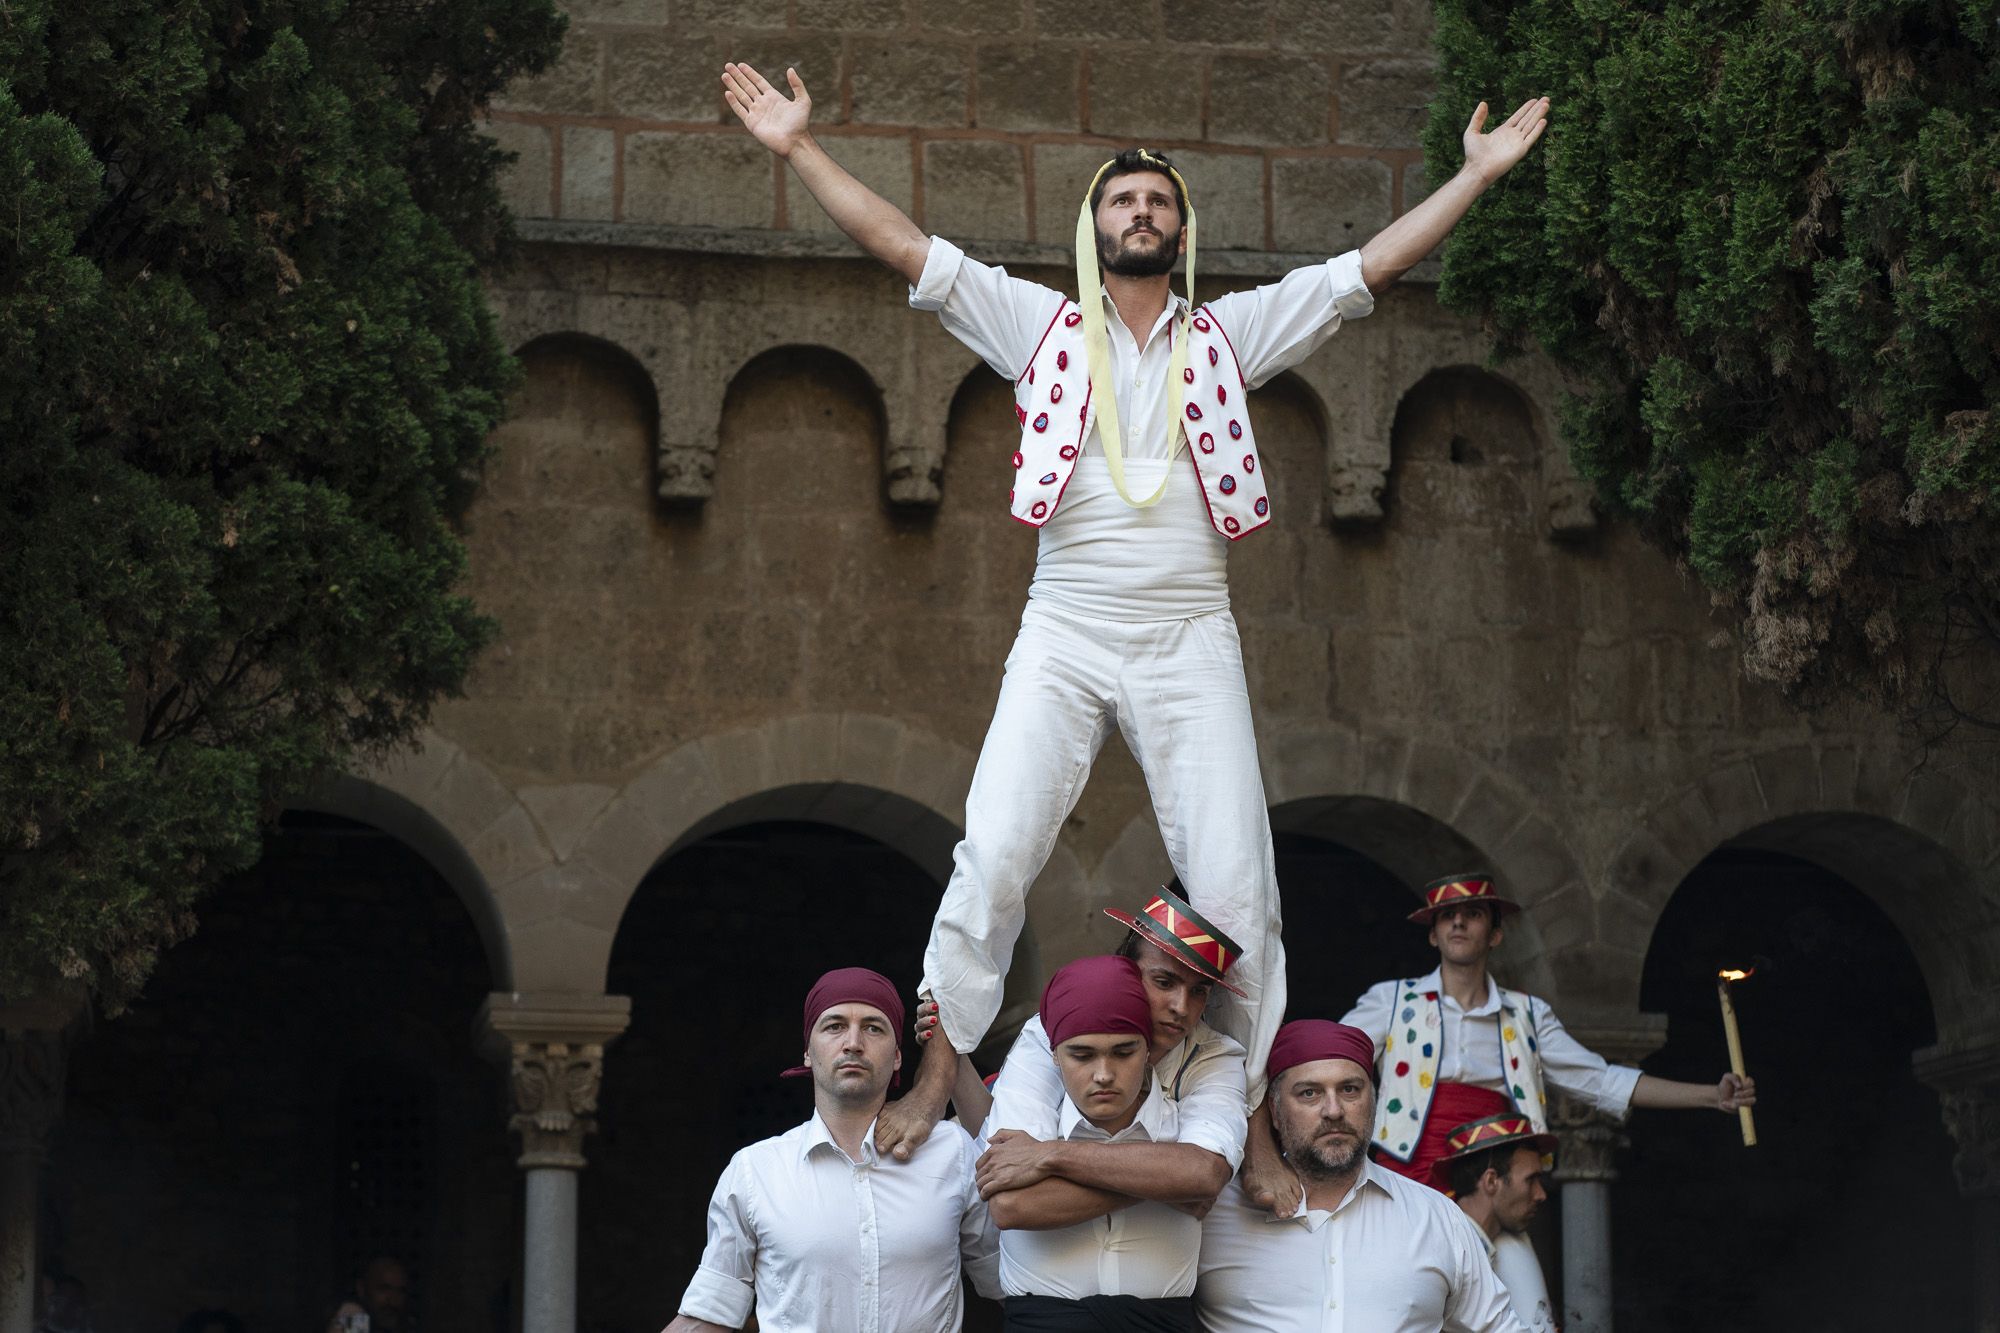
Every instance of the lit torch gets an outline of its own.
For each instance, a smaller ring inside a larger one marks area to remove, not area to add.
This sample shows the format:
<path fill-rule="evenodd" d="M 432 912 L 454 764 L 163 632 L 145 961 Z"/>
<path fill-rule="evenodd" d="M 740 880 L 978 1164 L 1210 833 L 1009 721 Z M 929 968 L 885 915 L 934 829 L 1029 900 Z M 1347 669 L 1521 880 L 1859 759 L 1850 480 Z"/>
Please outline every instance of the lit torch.
<path fill-rule="evenodd" d="M 1725 969 L 1718 973 L 1718 993 L 1727 1042 L 1731 1069 L 1739 1077 L 1747 1076 L 1737 1020 L 1731 997 L 1731 983 L 1746 979 L 1755 972 L 1754 966 L 1751 970 Z M 1738 1107 L 1742 1137 L 1745 1146 L 1755 1146 L 1757 1142 L 1752 1109 L 1748 1105 Z"/>

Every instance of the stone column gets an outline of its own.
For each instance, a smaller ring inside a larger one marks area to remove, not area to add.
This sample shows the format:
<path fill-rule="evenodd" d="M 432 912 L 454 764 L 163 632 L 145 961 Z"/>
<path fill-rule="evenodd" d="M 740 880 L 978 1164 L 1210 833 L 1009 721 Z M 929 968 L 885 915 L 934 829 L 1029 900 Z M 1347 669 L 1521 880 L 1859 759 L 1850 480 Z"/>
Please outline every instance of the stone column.
<path fill-rule="evenodd" d="M 1616 1177 L 1614 1154 L 1625 1141 L 1615 1122 L 1587 1106 L 1559 1095 L 1552 1101 L 1550 1123 L 1560 1140 L 1555 1178 L 1560 1188 L 1563 1269 L 1562 1326 L 1568 1333 L 1610 1333 L 1612 1326 L 1612 1266 L 1610 1188 Z"/>
<path fill-rule="evenodd" d="M 1972 1202 L 1975 1229 L 1972 1247 L 1973 1327 L 1977 1333 L 2000 1333 L 2000 1043 L 1946 1053 L 1941 1046 L 1918 1053 L 1913 1062 L 1919 1078 L 1938 1091 L 1944 1122 L 1955 1143 L 1954 1172 L 1960 1191 Z"/>
<path fill-rule="evenodd" d="M 522 1333 L 574 1333 L 576 1322 L 576 1269 L 580 1171 L 585 1165 L 583 1138 L 594 1129 L 604 1048 L 629 1024 L 629 1001 L 626 997 L 496 993 L 483 1005 L 478 1022 L 483 1046 L 490 1054 L 508 1060 L 510 1075 L 509 1127 L 521 1136 L 522 1153 L 517 1162 L 526 1174 L 522 1298 Z"/>
<path fill-rule="evenodd" d="M 1616 1178 L 1615 1153 L 1626 1141 L 1616 1121 L 1551 1090 L 1550 1123 L 1560 1140 L 1555 1178 L 1560 1187 L 1563 1262 L 1562 1325 L 1566 1333 L 1611 1333 L 1613 1322 L 1613 1272 L 1610 1187 Z M 1667 1031 L 1664 1016 L 1633 1014 L 1607 1018 L 1584 1012 L 1569 1015 L 1565 1025 L 1573 1036 L 1615 1064 L 1635 1065 L 1663 1043 Z"/>
<path fill-rule="evenodd" d="M 0 1005 L 0 1333 L 32 1333 L 39 1266 L 37 1249 L 42 1162 L 60 1115 L 66 1068 L 66 1032 L 80 1010 L 74 1000 Z"/>

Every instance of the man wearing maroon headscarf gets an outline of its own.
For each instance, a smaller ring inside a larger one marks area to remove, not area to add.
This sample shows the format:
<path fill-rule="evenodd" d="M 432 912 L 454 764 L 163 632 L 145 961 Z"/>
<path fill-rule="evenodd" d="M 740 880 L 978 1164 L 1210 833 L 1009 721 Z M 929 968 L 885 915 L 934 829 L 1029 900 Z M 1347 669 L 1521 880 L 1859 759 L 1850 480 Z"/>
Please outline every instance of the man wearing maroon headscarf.
<path fill-rule="evenodd" d="M 1126 957 L 1083 958 L 1057 971 L 1043 993 L 1040 1016 L 1065 1093 L 1055 1138 L 1044 1142 L 1003 1124 L 990 1125 L 992 1147 L 979 1163 L 978 1180 L 1002 1234 L 1000 1276 L 1009 1333 L 1185 1332 L 1193 1328 L 1191 1300 L 1201 1235 L 1198 1217 L 1228 1178 L 1228 1169 L 1212 1151 L 1178 1142 L 1178 1105 L 1163 1093 L 1151 1063 L 1152 1009 L 1137 965 Z M 1090 1159 L 1092 1177 L 1105 1185 L 1085 1185 L 1067 1175 L 1071 1159 Z"/>
<path fill-rule="evenodd" d="M 1375 1115 L 1374 1042 L 1364 1031 L 1324 1020 L 1300 1020 L 1279 1029 L 1267 1065 L 1271 1133 L 1301 1188 L 1300 1205 L 1288 1216 L 1276 1217 L 1234 1189 L 1220 1197 L 1204 1222 L 1196 1300 L 1202 1329 L 1216 1333 L 1525 1333 L 1489 1263 L 1477 1229 L 1443 1194 L 1385 1169 L 1370 1159 L 1367 1150 Z"/>
<path fill-rule="evenodd" d="M 846 968 L 826 973 L 810 991 L 803 1007 L 804 1060 L 783 1074 L 812 1078 L 815 1110 L 806 1124 L 737 1152 L 717 1185 L 709 1205 L 707 1247 L 668 1333 L 742 1328 L 753 1313 L 763 1333 L 838 1329 L 877 1333 L 955 1333 L 962 1324 L 962 1272 L 982 1295 L 997 1296 L 997 1237 L 973 1179 L 977 1148 L 954 1126 L 931 1136 L 904 1162 L 876 1154 L 873 1127 L 901 1061 L 902 1001 L 891 981 L 865 968 Z"/>

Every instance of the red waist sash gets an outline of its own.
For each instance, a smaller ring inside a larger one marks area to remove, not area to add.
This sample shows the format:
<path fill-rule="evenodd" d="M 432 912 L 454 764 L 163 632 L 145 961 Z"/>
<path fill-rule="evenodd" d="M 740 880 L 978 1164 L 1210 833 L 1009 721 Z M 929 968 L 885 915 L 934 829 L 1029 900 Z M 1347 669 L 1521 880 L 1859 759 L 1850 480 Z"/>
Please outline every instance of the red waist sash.
<path fill-rule="evenodd" d="M 1432 1166 L 1448 1153 L 1447 1138 L 1460 1125 L 1514 1109 L 1507 1097 L 1498 1091 L 1455 1082 L 1443 1081 L 1435 1085 L 1423 1131 L 1409 1162 L 1401 1162 L 1385 1154 L 1375 1155 L 1378 1164 L 1425 1185 L 1432 1185 Z"/>

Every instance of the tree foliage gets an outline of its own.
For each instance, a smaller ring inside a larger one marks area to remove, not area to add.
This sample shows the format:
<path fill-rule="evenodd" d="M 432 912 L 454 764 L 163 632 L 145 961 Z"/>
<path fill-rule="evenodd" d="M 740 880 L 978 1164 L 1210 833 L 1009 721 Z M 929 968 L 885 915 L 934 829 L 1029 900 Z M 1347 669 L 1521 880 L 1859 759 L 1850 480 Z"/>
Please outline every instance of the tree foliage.
<path fill-rule="evenodd" d="M 143 980 L 158 949 L 191 929 L 189 906 L 204 886 L 257 856 L 261 824 L 279 802 L 351 755 L 410 738 L 436 699 L 457 689 L 489 626 L 456 587 L 464 554 L 453 527 L 515 368 L 498 339 L 479 279 L 508 238 L 495 176 L 504 158 L 476 128 L 486 102 L 510 78 L 554 60 L 564 21 L 547 0 L 11 0 L 0 6 L 0 173 L 14 197 L 0 211 L 0 993 L 17 992 L 54 972 L 88 983 L 115 1005 Z"/>
<path fill-rule="evenodd" d="M 1537 343 L 1577 381 L 1562 424 L 1574 461 L 1608 504 L 1683 559 L 1736 618 L 1744 668 L 1810 704 L 1853 688 L 1925 721 L 2000 720 L 2000 305 L 2000 12 L 1993 0 L 1691 0 L 1439 0 L 1441 90 L 1425 140 L 1434 179 L 1460 163 L 1458 132 L 1481 97 L 1505 108 L 1541 93 L 1554 102 L 1542 148 L 1475 207 L 1447 250 L 1441 298 L 1484 315 L 1509 350 Z"/>

